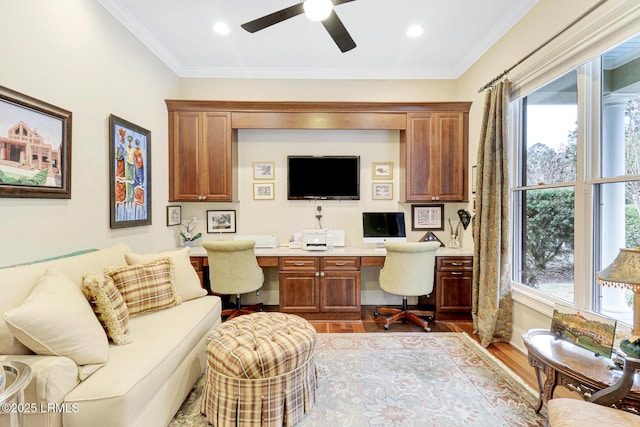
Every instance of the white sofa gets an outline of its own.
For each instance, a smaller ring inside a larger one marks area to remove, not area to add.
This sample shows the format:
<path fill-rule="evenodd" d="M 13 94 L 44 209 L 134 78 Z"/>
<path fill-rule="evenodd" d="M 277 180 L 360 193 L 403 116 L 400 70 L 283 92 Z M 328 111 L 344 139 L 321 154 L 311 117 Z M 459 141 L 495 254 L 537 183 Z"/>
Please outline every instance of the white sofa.
<path fill-rule="evenodd" d="M 168 424 L 203 371 L 206 365 L 206 335 L 220 324 L 221 300 L 215 296 L 204 296 L 206 291 L 194 288 L 187 280 L 197 276 L 191 265 L 183 262 L 174 264 L 175 287 L 184 301 L 172 307 L 132 317 L 129 321 L 129 332 L 132 342 L 124 345 L 107 344 L 108 359 L 105 364 L 80 366 L 69 357 L 56 355 L 36 355 L 16 338 L 3 316 L 8 311 L 23 304 L 39 279 L 52 267 L 80 287 L 87 272 L 102 273 L 104 267 L 128 265 L 126 255 L 133 252 L 127 245 L 120 243 L 113 247 L 43 262 L 0 269 L 0 362 L 14 360 L 27 363 L 32 369 L 33 379 L 25 391 L 25 403 L 38 413 L 25 413 L 24 426 L 63 426 L 67 427 L 108 426 L 163 426 Z M 10 425 L 8 415 L 0 414 L 0 426 Z M 188 259 L 188 249 L 173 251 L 180 257 Z"/>

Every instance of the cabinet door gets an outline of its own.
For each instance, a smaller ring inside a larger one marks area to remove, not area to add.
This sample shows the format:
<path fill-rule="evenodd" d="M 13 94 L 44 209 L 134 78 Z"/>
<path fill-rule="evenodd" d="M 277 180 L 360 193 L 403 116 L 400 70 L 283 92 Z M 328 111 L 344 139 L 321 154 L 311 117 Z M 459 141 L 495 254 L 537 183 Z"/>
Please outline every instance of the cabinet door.
<path fill-rule="evenodd" d="M 325 271 L 321 273 L 320 288 L 320 311 L 325 312 L 351 312 L 360 313 L 360 272 L 349 272 Z"/>
<path fill-rule="evenodd" d="M 201 179 L 198 172 L 200 168 L 200 145 L 202 128 L 201 123 L 201 114 L 197 112 L 174 112 L 170 119 L 169 162 L 170 169 L 169 180 L 169 201 L 200 201 L 201 189 Z"/>
<path fill-rule="evenodd" d="M 198 161 L 202 182 L 201 194 L 204 201 L 232 201 L 232 185 L 231 181 L 232 173 L 232 134 L 230 113 L 208 112 L 203 114 L 202 121 L 203 128 L 202 132 L 201 157 Z"/>
<path fill-rule="evenodd" d="M 279 277 L 279 308 L 281 312 L 295 313 L 312 312 L 319 312 L 319 272 L 314 272 L 295 271 L 291 272 L 280 272 Z"/>
<path fill-rule="evenodd" d="M 415 113 L 407 115 L 407 129 L 401 145 L 401 163 L 405 170 L 404 185 L 402 189 L 406 201 L 466 201 L 468 145 L 465 129 L 466 124 L 464 113 Z"/>
<path fill-rule="evenodd" d="M 173 114 L 170 121 L 171 134 L 169 144 L 170 188 L 169 201 L 232 201 L 232 143 L 233 143 L 230 114 L 222 112 L 196 112 L 178 111 Z"/>
<path fill-rule="evenodd" d="M 468 271 L 448 271 L 444 272 L 436 272 L 436 312 L 464 312 L 469 313 L 472 308 L 472 272 Z"/>

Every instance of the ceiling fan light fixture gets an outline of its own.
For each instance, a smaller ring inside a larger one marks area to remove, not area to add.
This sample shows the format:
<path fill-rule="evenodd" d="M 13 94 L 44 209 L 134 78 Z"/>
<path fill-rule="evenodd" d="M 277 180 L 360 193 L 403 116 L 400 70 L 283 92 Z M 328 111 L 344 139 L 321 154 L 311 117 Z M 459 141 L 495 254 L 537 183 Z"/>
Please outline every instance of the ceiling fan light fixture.
<path fill-rule="evenodd" d="M 331 0 L 305 0 L 303 4 L 304 11 L 307 18 L 313 21 L 322 21 L 329 17 L 333 8 L 333 4 Z"/>
<path fill-rule="evenodd" d="M 218 22 L 214 24 L 212 28 L 215 33 L 222 35 L 226 35 L 230 33 L 230 29 L 228 25 L 224 22 Z"/>

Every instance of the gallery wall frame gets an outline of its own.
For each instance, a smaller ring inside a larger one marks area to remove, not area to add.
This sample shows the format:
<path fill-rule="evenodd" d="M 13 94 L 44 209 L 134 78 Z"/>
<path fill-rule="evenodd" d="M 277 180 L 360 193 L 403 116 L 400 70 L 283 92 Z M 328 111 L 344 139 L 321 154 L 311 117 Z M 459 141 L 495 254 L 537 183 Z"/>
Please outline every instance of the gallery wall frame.
<path fill-rule="evenodd" d="M 109 150 L 110 220 L 110 228 L 115 229 L 147 225 L 151 225 L 152 221 L 151 175 L 152 171 L 151 152 L 151 132 L 139 126 L 112 114 L 109 117 Z"/>
<path fill-rule="evenodd" d="M 254 190 L 254 194 L 253 196 L 254 200 L 273 200 L 275 196 L 274 195 L 274 183 L 253 183 Z"/>
<path fill-rule="evenodd" d="M 0 197 L 9 198 L 48 198 L 71 199 L 71 170 L 72 112 L 7 88 L 0 85 Z"/>
<path fill-rule="evenodd" d="M 167 213 L 167 226 L 173 226 L 180 225 L 182 220 L 181 219 L 181 206 L 175 205 L 171 205 L 166 207 Z"/>
<path fill-rule="evenodd" d="M 259 180 L 273 180 L 275 177 L 275 162 L 253 162 L 253 175 L 254 179 Z"/>
<path fill-rule="evenodd" d="M 430 204 L 428 205 L 412 205 L 412 231 L 427 230 L 444 230 L 444 204 Z"/>
<path fill-rule="evenodd" d="M 393 183 L 372 183 L 372 200 L 393 200 Z"/>
<path fill-rule="evenodd" d="M 207 210 L 207 233 L 236 233 L 236 210 Z"/>
<path fill-rule="evenodd" d="M 372 162 L 372 168 L 371 166 L 372 176 L 372 180 L 393 180 L 393 162 Z"/>

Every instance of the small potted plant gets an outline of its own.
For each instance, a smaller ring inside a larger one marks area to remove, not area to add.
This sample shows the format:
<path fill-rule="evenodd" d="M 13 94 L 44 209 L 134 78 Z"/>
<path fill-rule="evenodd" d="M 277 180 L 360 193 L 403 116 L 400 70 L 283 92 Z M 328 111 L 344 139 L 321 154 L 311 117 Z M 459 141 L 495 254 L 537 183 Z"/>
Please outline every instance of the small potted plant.
<path fill-rule="evenodd" d="M 194 247 L 194 241 L 198 239 L 203 235 L 199 231 L 197 234 L 193 234 L 197 224 L 197 218 L 193 217 L 191 220 L 180 223 L 180 230 L 179 234 L 183 241 L 183 246 L 188 247 Z"/>

